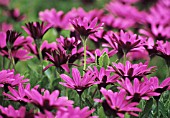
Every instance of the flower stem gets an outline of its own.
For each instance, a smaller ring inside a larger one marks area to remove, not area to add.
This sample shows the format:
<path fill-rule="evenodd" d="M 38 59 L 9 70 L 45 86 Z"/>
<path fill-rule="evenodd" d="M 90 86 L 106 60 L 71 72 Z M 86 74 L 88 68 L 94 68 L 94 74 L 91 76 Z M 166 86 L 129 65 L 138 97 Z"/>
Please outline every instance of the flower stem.
<path fill-rule="evenodd" d="M 81 95 L 83 94 L 79 94 L 79 105 L 81 109 L 82 107 L 82 100 Z"/>
<path fill-rule="evenodd" d="M 42 41 L 41 39 L 36 39 L 35 41 L 37 48 L 37 50 L 39 57 L 41 69 L 40 70 L 40 74 L 42 77 L 43 69 L 43 59 L 40 47 L 41 47 L 41 42 L 42 44 L 41 40 Z"/>
<path fill-rule="evenodd" d="M 84 49 L 84 61 L 83 72 L 83 76 L 85 74 L 86 66 L 86 61 L 87 57 L 86 52 L 86 46 L 87 38 L 85 37 L 81 37 Z"/>
<path fill-rule="evenodd" d="M 170 75 L 170 61 L 168 61 L 170 60 L 166 61 L 167 67 L 167 77 L 169 77 Z"/>
<path fill-rule="evenodd" d="M 8 51 L 10 59 L 10 64 L 12 64 L 14 71 L 15 69 L 15 63 L 14 58 L 13 58 L 11 49 Z"/>
<path fill-rule="evenodd" d="M 126 53 L 124 51 L 123 60 L 123 64 L 126 64 Z"/>
<path fill-rule="evenodd" d="M 157 105 L 157 117 L 159 117 L 159 100 L 156 101 Z"/>

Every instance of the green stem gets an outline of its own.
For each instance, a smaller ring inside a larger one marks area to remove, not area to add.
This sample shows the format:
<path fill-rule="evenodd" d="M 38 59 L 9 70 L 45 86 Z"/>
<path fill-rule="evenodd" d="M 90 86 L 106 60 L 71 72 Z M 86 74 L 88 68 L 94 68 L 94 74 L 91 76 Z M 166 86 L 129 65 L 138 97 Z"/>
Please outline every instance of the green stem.
<path fill-rule="evenodd" d="M 8 51 L 10 58 L 10 64 L 12 64 L 14 71 L 15 69 L 15 63 L 14 59 L 12 55 L 12 51 L 10 49 L 9 52 Z"/>
<path fill-rule="evenodd" d="M 84 49 L 84 61 L 83 72 L 83 76 L 85 74 L 86 66 L 86 57 L 87 59 L 86 51 L 86 47 L 87 37 L 81 37 Z"/>
<path fill-rule="evenodd" d="M 169 77 L 170 75 L 170 66 L 168 65 L 167 77 Z"/>
<path fill-rule="evenodd" d="M 86 57 L 87 59 L 86 50 L 86 41 L 85 39 L 83 46 L 84 44 L 84 65 L 83 69 L 85 72 L 86 68 Z"/>
<path fill-rule="evenodd" d="M 157 118 L 159 118 L 159 100 L 156 101 L 157 105 Z"/>
<path fill-rule="evenodd" d="M 126 53 L 124 51 L 123 60 L 123 64 L 126 64 Z"/>
<path fill-rule="evenodd" d="M 167 67 L 167 77 L 169 77 L 170 75 L 170 61 L 168 61 L 170 60 L 166 61 Z"/>
<path fill-rule="evenodd" d="M 79 94 L 79 105 L 81 109 L 82 107 L 82 100 L 81 95 L 83 94 Z"/>
<path fill-rule="evenodd" d="M 97 86 L 96 88 L 92 95 L 92 97 L 93 99 L 98 89 Z"/>
<path fill-rule="evenodd" d="M 41 39 L 36 39 L 35 41 L 37 48 L 38 53 L 40 61 L 40 67 L 41 65 L 40 74 L 42 78 L 43 70 L 43 62 L 42 64 L 43 60 L 43 59 L 40 47 L 41 47 L 42 41 Z"/>

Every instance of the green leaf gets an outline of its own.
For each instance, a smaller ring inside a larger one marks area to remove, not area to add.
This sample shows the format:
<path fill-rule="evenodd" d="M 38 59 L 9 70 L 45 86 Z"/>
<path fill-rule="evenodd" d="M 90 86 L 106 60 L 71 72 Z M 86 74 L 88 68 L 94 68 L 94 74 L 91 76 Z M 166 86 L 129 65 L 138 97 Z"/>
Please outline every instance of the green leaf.
<path fill-rule="evenodd" d="M 164 105 L 161 101 L 159 101 L 158 106 L 158 107 L 160 111 L 163 116 L 163 118 L 168 118 L 167 112 L 165 111 L 167 111 Z"/>
<path fill-rule="evenodd" d="M 98 58 L 99 64 L 99 66 L 102 67 L 103 65 L 103 56 L 104 55 L 100 56 L 99 60 Z"/>
<path fill-rule="evenodd" d="M 101 67 L 108 68 L 106 67 L 110 64 L 110 60 L 108 55 L 105 51 L 105 54 L 104 52 L 102 56 L 100 56 L 99 61 L 99 66 Z"/>
<path fill-rule="evenodd" d="M 106 118 L 103 107 L 101 106 L 98 110 L 98 114 L 99 118 Z"/>
<path fill-rule="evenodd" d="M 141 118 L 145 118 L 148 117 L 152 109 L 153 102 L 153 98 L 149 98 L 151 99 L 147 101 L 145 105 L 145 107 L 143 111 L 140 116 Z"/>
<path fill-rule="evenodd" d="M 130 115 L 127 113 L 126 112 L 124 117 L 126 118 L 130 118 Z"/>
<path fill-rule="evenodd" d="M 103 60 L 103 65 L 105 69 L 106 69 L 109 64 L 110 64 L 110 60 L 108 54 L 106 53 L 104 53 Z"/>

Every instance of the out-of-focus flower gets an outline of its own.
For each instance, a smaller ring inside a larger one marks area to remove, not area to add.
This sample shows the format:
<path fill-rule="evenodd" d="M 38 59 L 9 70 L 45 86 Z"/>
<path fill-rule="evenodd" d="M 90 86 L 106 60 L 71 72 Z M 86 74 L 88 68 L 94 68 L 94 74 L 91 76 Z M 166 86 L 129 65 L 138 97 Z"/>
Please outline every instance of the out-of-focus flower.
<path fill-rule="evenodd" d="M 170 39 L 170 33 L 169 35 L 170 29 L 170 24 L 169 26 L 166 24 L 156 24 L 152 23 L 152 22 L 151 20 L 150 29 L 149 28 L 145 30 L 146 29 L 140 29 L 140 33 L 146 35 L 144 36 L 148 36 L 154 38 L 156 40 L 165 40 L 163 41 Z"/>
<path fill-rule="evenodd" d="M 159 96 L 160 94 L 161 93 L 154 92 L 152 88 L 151 90 L 151 84 L 144 81 L 145 82 L 140 82 L 136 77 L 133 81 L 133 86 L 131 82 L 127 77 L 124 81 L 122 78 L 122 80 L 117 83 L 119 83 L 121 87 L 118 88 L 121 89 L 123 88 L 127 93 L 128 94 L 126 98 L 128 100 L 132 100 L 134 102 L 139 102 L 141 99 L 148 100 L 151 98 L 149 97 L 155 96 Z"/>
<path fill-rule="evenodd" d="M 71 20 L 70 21 L 73 26 L 78 33 L 83 37 L 88 37 L 89 35 L 94 33 L 98 31 L 103 25 L 103 23 L 100 23 L 100 24 L 96 26 L 98 19 L 97 17 L 94 19 L 89 23 L 88 19 L 85 17 L 82 18 L 78 17 L 80 18 L 75 18 Z"/>
<path fill-rule="evenodd" d="M 126 92 L 122 90 L 119 92 L 114 92 L 114 94 L 111 90 L 107 90 L 103 88 L 100 90 L 103 95 L 104 96 L 106 100 L 104 100 L 102 104 L 105 112 L 106 113 L 113 116 L 113 117 L 117 117 L 117 116 L 121 118 L 124 118 L 125 113 L 127 113 L 134 116 L 138 116 L 139 115 L 135 112 L 141 112 L 141 109 L 140 109 L 136 107 L 139 103 L 135 102 L 131 102 L 125 99 L 126 95 Z"/>
<path fill-rule="evenodd" d="M 148 65 L 145 63 L 144 65 L 141 61 L 139 64 L 133 64 L 128 61 L 127 60 L 125 65 L 124 65 L 121 63 L 116 64 L 116 63 L 113 62 L 112 65 L 113 63 L 113 67 L 109 68 L 111 69 L 109 70 L 114 72 L 122 78 L 125 79 L 125 78 L 129 78 L 131 81 L 135 79 L 133 78 L 138 78 L 139 80 L 143 79 L 141 78 L 149 74 L 151 74 L 154 70 L 155 72 L 155 68 L 157 67 L 153 66 L 149 68 L 148 69 Z"/>
<path fill-rule="evenodd" d="M 25 77 L 20 75 L 21 74 L 16 74 L 15 76 L 14 71 L 15 70 L 3 70 L 1 71 L 0 72 L 0 87 L 4 87 L 5 92 L 8 92 L 8 86 L 13 87 L 17 86 L 21 83 L 24 83 L 29 81 L 29 79 L 22 79 Z"/>
<path fill-rule="evenodd" d="M 11 24 L 9 24 L 5 22 L 1 23 L 0 24 L 0 31 L 7 32 L 9 30 L 13 30 L 13 25 Z"/>
<path fill-rule="evenodd" d="M 111 75 L 111 72 L 106 70 L 103 66 L 100 70 L 96 69 L 98 68 L 94 66 L 94 70 L 92 70 L 94 73 L 95 78 L 96 76 L 95 81 L 99 82 L 98 85 L 99 91 L 103 86 L 104 88 L 109 84 L 113 84 L 118 80 L 119 76 L 117 75 Z"/>
<path fill-rule="evenodd" d="M 107 32 L 101 29 L 102 30 L 98 30 L 100 31 L 94 33 L 94 34 L 89 35 L 89 38 L 93 40 L 95 42 L 99 42 L 97 43 L 104 42 L 105 42 L 104 37 L 107 33 Z"/>
<path fill-rule="evenodd" d="M 44 11 L 39 12 L 39 16 L 40 20 L 41 20 L 48 23 L 49 24 L 53 27 L 59 32 L 64 29 L 68 29 L 69 25 L 69 17 L 70 19 L 69 15 L 66 16 L 63 11 L 56 11 L 56 9 L 52 8 L 54 9 L 49 10 L 47 9 Z"/>
<path fill-rule="evenodd" d="M 111 14 L 106 14 L 108 15 L 105 15 L 100 18 L 101 22 L 103 22 L 105 27 L 110 30 L 111 29 L 115 29 L 115 28 L 119 30 L 120 29 L 125 29 L 123 30 L 130 28 L 130 27 L 134 27 L 135 25 L 135 21 L 131 19 L 126 19 L 119 17 L 115 18 L 117 17 L 115 17 Z"/>
<path fill-rule="evenodd" d="M 14 31 L 12 31 L 8 30 L 5 34 L 5 32 L 0 32 L 0 38 L 1 36 L 0 45 L 0 54 L 3 56 L 5 56 L 9 58 L 13 57 L 15 62 L 15 63 L 19 60 L 26 60 L 32 58 L 32 56 L 28 56 L 29 52 L 27 50 L 26 51 L 24 47 L 30 43 L 31 43 L 30 40 L 24 39 L 24 37 L 22 36 L 20 36 L 20 34 Z"/>
<path fill-rule="evenodd" d="M 11 94 L 10 94 L 3 92 L 3 95 L 8 97 L 9 100 L 20 102 L 22 104 L 26 104 L 28 101 L 29 103 L 29 101 L 26 95 L 25 90 L 30 90 L 30 84 L 27 84 L 25 88 L 24 88 L 22 83 L 19 83 L 18 90 L 15 89 L 9 86 L 8 87 L 9 90 Z"/>
<path fill-rule="evenodd" d="M 82 48 L 79 49 L 75 48 L 71 51 L 71 54 L 69 54 L 69 58 L 68 62 L 69 64 L 73 64 L 76 60 L 81 58 L 84 50 L 83 46 Z"/>
<path fill-rule="evenodd" d="M 131 4 L 139 2 L 141 0 L 116 0 L 125 4 Z"/>
<path fill-rule="evenodd" d="M 0 106 L 0 112 L 1 110 L 0 116 L 2 116 L 4 118 L 25 118 L 26 116 L 26 108 L 22 106 L 17 110 L 16 110 L 10 105 L 7 107 Z"/>
<path fill-rule="evenodd" d="M 157 49 L 157 55 L 160 56 L 165 59 L 169 67 L 170 63 L 170 47 L 169 49 L 170 45 L 170 42 L 168 41 L 167 40 L 164 44 L 162 41 L 157 41 L 157 46 L 158 44 Z"/>
<path fill-rule="evenodd" d="M 118 35 L 115 33 L 111 33 L 111 35 L 106 35 L 105 38 L 109 44 L 108 45 L 114 49 L 116 49 L 118 52 L 118 57 L 120 58 L 125 54 L 126 54 L 131 51 L 135 50 L 135 48 L 140 48 L 138 47 L 143 46 L 143 42 L 144 43 L 146 39 L 142 37 L 140 37 L 135 34 L 131 34 L 127 32 L 124 33 L 123 30 L 121 30 L 119 35 Z"/>
<path fill-rule="evenodd" d="M 44 91 L 44 95 L 41 95 L 37 90 L 33 89 L 29 90 L 25 90 L 26 95 L 28 98 L 30 103 L 31 103 L 38 107 L 43 114 L 45 110 L 51 111 L 52 110 L 56 108 L 60 110 L 65 110 L 68 106 L 72 106 L 73 102 L 73 101 L 67 99 L 69 98 L 65 97 L 59 97 L 59 91 L 57 90 L 53 91 L 50 95 L 50 92 L 47 90 Z"/>
<path fill-rule="evenodd" d="M 90 72 L 92 71 L 87 71 L 83 77 L 81 77 L 79 70 L 76 68 L 72 68 L 72 75 L 73 79 L 69 77 L 69 76 L 65 74 L 61 74 L 60 77 L 66 82 L 60 82 L 60 84 L 68 88 L 69 88 L 73 89 L 77 91 L 77 93 L 81 95 L 84 90 L 89 87 L 95 84 L 98 84 L 94 81 L 95 79 L 94 73 Z"/>
<path fill-rule="evenodd" d="M 148 38 L 144 44 L 144 48 L 146 49 L 149 54 L 149 56 L 153 57 L 153 56 L 157 54 L 157 44 L 155 43 L 153 38 Z"/>
<path fill-rule="evenodd" d="M 34 115 L 34 118 L 57 118 L 55 114 L 47 110 L 44 110 L 44 113 L 42 113 L 40 112 Z"/>
<path fill-rule="evenodd" d="M 141 47 L 136 49 L 134 50 L 136 51 L 132 51 L 127 54 L 127 58 L 132 61 L 138 60 L 142 60 L 140 59 L 147 61 L 151 60 L 150 59 L 148 53 L 145 49 L 146 48 Z"/>
<path fill-rule="evenodd" d="M 69 117 L 77 118 L 81 117 L 82 118 L 99 118 L 96 116 L 91 116 L 91 115 L 94 111 L 94 109 L 90 110 L 89 109 L 88 107 L 84 107 L 83 109 L 80 109 L 80 107 L 73 108 L 71 105 L 70 107 L 68 107 L 66 111 L 57 111 L 56 116 L 58 118 L 71 118 Z"/>
<path fill-rule="evenodd" d="M 170 26 L 169 22 L 170 18 L 170 11 L 169 13 L 170 8 L 165 7 L 162 3 L 163 3 L 163 0 L 160 4 L 160 2 L 158 2 L 154 5 L 151 7 L 150 7 L 149 11 L 146 16 L 145 18 L 144 16 L 145 20 L 145 24 L 146 24 L 144 28 L 145 29 L 140 29 L 139 31 L 140 33 L 152 38 L 156 40 L 161 40 L 165 41 L 170 39 L 170 33 L 169 35 L 170 30 Z"/>
<path fill-rule="evenodd" d="M 140 11 L 135 7 L 131 5 L 127 4 L 124 4 L 119 1 L 111 1 L 110 3 L 106 5 L 106 8 L 108 11 L 116 16 L 127 19 L 130 19 L 137 23 L 142 23 L 146 20 L 144 18 L 146 14 L 146 13 L 142 11 Z M 129 14 L 130 13 L 132 14 Z"/>
<path fill-rule="evenodd" d="M 96 17 L 100 19 L 100 18 L 104 13 L 105 12 L 101 9 L 102 10 L 94 9 L 87 12 L 82 8 L 80 6 L 79 8 L 75 9 L 77 8 L 72 8 L 67 14 L 67 18 L 68 16 L 70 20 L 71 19 L 79 17 L 81 18 L 86 17 L 88 21 L 92 21 L 95 17 L 96 19 Z"/>
<path fill-rule="evenodd" d="M 81 41 L 77 39 L 75 37 L 67 38 L 62 37 L 64 36 L 59 36 L 61 37 L 56 39 L 56 40 L 59 44 L 60 45 L 66 50 L 70 51 L 77 46 L 78 46 L 78 43 L 79 45 Z"/>
<path fill-rule="evenodd" d="M 44 41 L 43 41 L 40 47 L 40 51 L 42 55 L 43 60 L 44 59 L 47 59 L 48 55 L 47 57 L 47 53 L 52 54 L 52 51 L 57 49 L 57 45 L 56 42 L 48 43 L 48 41 L 46 40 Z M 25 38 L 28 40 L 30 40 L 31 43 L 27 44 L 29 45 L 23 46 L 33 54 L 36 55 L 40 60 L 40 56 L 38 52 L 37 45 L 35 44 L 33 44 L 33 39 L 32 38 L 28 36 L 28 37 Z"/>
<path fill-rule="evenodd" d="M 4 6 L 8 6 L 10 2 L 10 0 L 0 0 L 0 5 Z"/>
<path fill-rule="evenodd" d="M 38 22 L 30 22 L 26 24 L 25 25 L 27 26 L 22 26 L 22 27 L 27 33 L 28 34 L 35 40 L 37 40 L 38 38 L 38 40 L 43 38 L 44 34 L 50 29 L 51 25 L 47 24 L 46 25 L 43 21 L 41 24 Z"/>
<path fill-rule="evenodd" d="M 10 17 L 16 21 L 18 22 L 22 21 L 25 17 L 25 15 L 21 14 L 19 9 L 16 8 L 8 11 L 7 12 L 9 13 L 7 13 L 9 17 Z"/>

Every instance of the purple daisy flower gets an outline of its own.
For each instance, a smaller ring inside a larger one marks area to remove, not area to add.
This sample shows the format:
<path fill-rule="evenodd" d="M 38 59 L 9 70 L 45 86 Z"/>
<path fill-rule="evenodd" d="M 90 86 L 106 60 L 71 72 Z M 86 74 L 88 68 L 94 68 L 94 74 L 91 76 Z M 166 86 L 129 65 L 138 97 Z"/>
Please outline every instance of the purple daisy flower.
<path fill-rule="evenodd" d="M 4 87 L 5 92 L 8 92 L 8 86 L 13 87 L 17 86 L 21 83 L 24 83 L 29 81 L 29 79 L 24 79 L 23 80 L 24 76 L 22 76 L 19 74 L 14 74 L 14 70 L 4 70 L 0 71 L 0 87 Z"/>
<path fill-rule="evenodd" d="M 72 75 L 73 79 L 69 77 L 69 76 L 65 74 L 61 74 L 60 77 L 66 82 L 60 82 L 60 84 L 68 88 L 69 88 L 73 89 L 77 91 L 77 93 L 81 95 L 84 90 L 89 87 L 95 84 L 98 84 L 94 81 L 95 79 L 94 73 L 90 72 L 92 71 L 87 71 L 83 77 L 81 77 L 79 70 L 76 68 L 72 68 Z"/>
<path fill-rule="evenodd" d="M 130 79 L 131 80 L 135 79 L 133 78 L 138 78 L 139 80 L 143 79 L 141 78 L 149 74 L 151 74 L 154 70 L 155 72 L 156 67 L 154 66 L 153 66 L 149 68 L 148 69 L 148 65 L 145 63 L 144 65 L 142 62 L 138 64 L 133 64 L 128 61 L 127 60 L 125 65 L 121 64 L 123 63 L 118 63 L 118 64 L 113 62 L 112 65 L 113 63 L 113 67 L 110 67 L 109 70 L 114 72 L 122 78 L 125 79 L 126 77 Z"/>
<path fill-rule="evenodd" d="M 139 115 L 135 112 L 141 112 L 141 109 L 140 109 L 136 107 L 139 103 L 135 102 L 131 102 L 125 99 L 124 99 L 126 95 L 126 92 L 122 90 L 119 92 L 114 92 L 114 94 L 111 90 L 107 90 L 103 88 L 100 90 L 106 100 L 104 100 L 102 104 L 105 111 L 110 114 L 114 117 L 118 117 L 117 116 L 121 118 L 124 118 L 125 113 L 127 113 L 134 116 L 138 116 Z"/>
<path fill-rule="evenodd" d="M 36 89 L 33 89 L 29 90 L 25 90 L 26 95 L 28 98 L 30 103 L 31 103 L 38 107 L 43 114 L 45 110 L 51 111 L 52 110 L 55 108 L 62 110 L 64 110 L 67 108 L 65 107 L 72 106 L 73 102 L 73 101 L 67 99 L 69 98 L 65 97 L 59 97 L 59 91 L 57 90 L 53 91 L 50 95 L 50 92 L 47 90 L 44 91 L 44 95 L 41 95 Z"/>
<path fill-rule="evenodd" d="M 118 52 L 118 57 L 121 58 L 125 53 L 125 55 L 129 52 L 135 50 L 135 48 L 138 48 L 142 46 L 146 39 L 142 37 L 140 37 L 135 34 L 130 33 L 126 32 L 124 33 L 122 29 L 119 34 L 119 35 L 115 33 L 111 33 L 110 35 L 105 36 L 106 41 L 109 43 L 110 47 L 112 47 L 112 48 L 117 50 Z"/>
<path fill-rule="evenodd" d="M 24 105 L 28 102 L 29 102 L 29 101 L 26 95 L 25 90 L 30 90 L 30 84 L 27 84 L 24 89 L 23 84 L 19 83 L 18 90 L 15 89 L 9 86 L 8 87 L 9 90 L 11 94 L 10 94 L 3 92 L 3 95 L 8 97 L 9 100 L 15 101 L 19 102 Z"/>
<path fill-rule="evenodd" d="M 91 71 L 93 71 L 96 78 L 95 77 L 95 81 L 99 82 L 98 85 L 99 91 L 103 86 L 104 88 L 109 84 L 113 84 L 118 80 L 119 76 L 117 75 L 111 75 L 111 72 L 106 70 L 104 67 L 100 68 L 100 70 L 96 69 L 98 68 L 94 66 L 94 70 Z"/>
<path fill-rule="evenodd" d="M 126 98 L 128 100 L 130 100 L 134 102 L 139 102 L 141 99 L 148 100 L 151 98 L 149 97 L 155 96 L 159 96 L 160 94 L 161 93 L 154 92 L 152 88 L 151 90 L 151 84 L 147 82 L 144 81 L 144 82 L 139 81 L 136 77 L 133 81 L 133 86 L 131 82 L 127 77 L 124 81 L 123 79 L 120 81 L 117 82 L 119 83 L 121 87 L 118 88 L 120 89 L 124 89 L 127 93 L 128 94 Z"/>
<path fill-rule="evenodd" d="M 37 40 L 38 38 L 38 40 L 42 39 L 45 33 L 50 29 L 51 25 L 47 24 L 46 25 L 43 21 L 41 24 L 38 22 L 30 22 L 26 24 L 25 25 L 27 26 L 22 26 L 22 27 L 27 33 L 28 34 L 35 40 Z"/>
<path fill-rule="evenodd" d="M 88 19 L 85 17 L 82 18 L 78 17 L 80 18 L 75 18 L 71 20 L 70 21 L 73 26 L 78 33 L 83 37 L 86 37 L 86 39 L 89 35 L 94 33 L 98 31 L 103 25 L 103 23 L 101 23 L 98 25 L 96 25 L 98 20 L 98 18 L 97 17 L 90 22 L 90 25 Z"/>
<path fill-rule="evenodd" d="M 0 112 L 1 110 L 0 116 L 2 116 L 2 118 L 5 118 L 3 117 L 10 118 L 8 117 L 13 118 L 19 117 L 17 118 L 25 118 L 26 116 L 26 108 L 22 106 L 23 107 L 21 107 L 17 110 L 15 110 L 10 104 L 8 107 L 4 107 L 0 106 Z"/>

